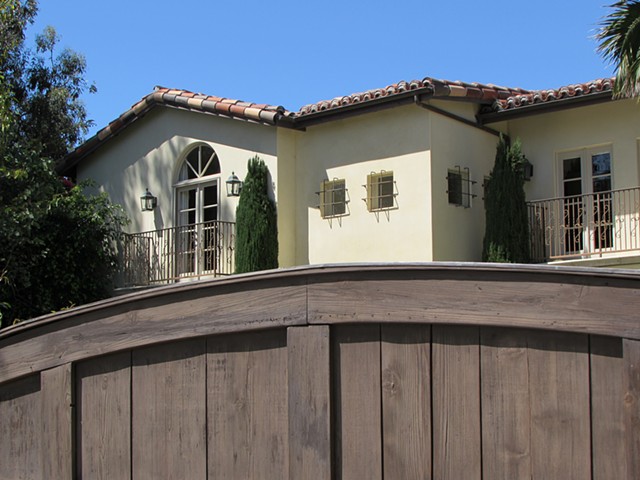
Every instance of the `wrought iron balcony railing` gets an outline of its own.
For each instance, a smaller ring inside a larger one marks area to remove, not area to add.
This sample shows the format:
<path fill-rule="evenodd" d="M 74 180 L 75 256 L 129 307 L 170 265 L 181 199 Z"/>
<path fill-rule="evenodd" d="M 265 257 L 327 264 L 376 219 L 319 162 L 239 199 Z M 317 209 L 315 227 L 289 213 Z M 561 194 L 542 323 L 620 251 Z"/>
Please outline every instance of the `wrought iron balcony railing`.
<path fill-rule="evenodd" d="M 610 254 L 640 250 L 640 187 L 528 202 L 532 261 L 537 262 L 578 258 L 588 258 Z"/>
<path fill-rule="evenodd" d="M 123 287 L 145 286 L 165 284 L 187 279 L 195 279 L 211 276 L 231 275 L 234 271 L 235 222 L 213 221 L 132 234 L 126 234 L 121 246 L 122 268 L 121 283 Z"/>

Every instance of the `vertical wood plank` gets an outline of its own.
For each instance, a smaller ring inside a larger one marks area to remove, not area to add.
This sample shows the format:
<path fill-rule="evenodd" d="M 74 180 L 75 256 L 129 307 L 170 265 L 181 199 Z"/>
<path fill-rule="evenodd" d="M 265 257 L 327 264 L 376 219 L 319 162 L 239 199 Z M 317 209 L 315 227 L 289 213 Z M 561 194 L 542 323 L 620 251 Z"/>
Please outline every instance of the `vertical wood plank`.
<path fill-rule="evenodd" d="M 433 478 L 441 480 L 481 479 L 481 438 L 479 356 L 479 331 L 478 327 L 438 326 L 434 325 L 432 332 L 432 373 L 433 377 L 432 390 L 433 414 Z"/>
<path fill-rule="evenodd" d="M 481 330 L 481 382 L 483 478 L 495 480 L 503 479 L 507 480 L 525 478 L 531 478 L 530 435 L 530 408 L 527 340 L 523 330 L 485 328 Z"/>
<path fill-rule="evenodd" d="M 431 380 L 430 367 L 430 325 L 381 325 L 382 406 L 383 430 L 383 452 L 384 478 L 401 478 L 406 480 L 419 479 L 423 480 L 431 478 L 431 413 L 430 384 Z"/>
<path fill-rule="evenodd" d="M 205 348 L 205 339 L 160 345 L 133 351 L 132 394 L 132 470 L 134 479 L 206 478 L 206 399 Z"/>
<path fill-rule="evenodd" d="M 40 422 L 41 416 L 40 375 L 33 375 L 26 378 L 0 385 L 0 479 L 35 479 L 42 478 L 41 461 L 41 435 Z"/>
<path fill-rule="evenodd" d="M 627 465 L 628 470 L 627 474 L 629 479 L 636 479 L 640 478 L 640 341 L 627 339 L 623 339 L 623 348 L 625 367 L 625 383 L 626 391 L 624 399 L 624 403 L 626 430 L 626 443 Z"/>
<path fill-rule="evenodd" d="M 331 472 L 330 389 L 330 339 L 328 326 L 309 326 L 307 327 L 289 327 L 287 331 L 289 416 L 289 478 L 293 480 L 311 478 L 322 480 L 331 480 Z"/>
<path fill-rule="evenodd" d="M 336 477 L 344 479 L 363 479 L 374 480 L 382 478 L 381 424 L 380 373 L 380 327 L 376 325 L 345 325 L 335 327 L 335 332 L 332 336 L 334 363 L 334 376 L 335 460 Z"/>
<path fill-rule="evenodd" d="M 208 440 L 209 478 L 222 479 L 236 478 L 249 479 L 276 478 L 288 478 L 288 405 L 286 329 L 208 338 L 208 421 L 209 427 Z"/>
<path fill-rule="evenodd" d="M 76 366 L 76 413 L 77 423 L 76 441 L 78 470 L 80 478 L 119 479 L 129 479 L 131 475 L 131 352 L 126 352 L 93 359 L 81 363 Z"/>
<path fill-rule="evenodd" d="M 625 441 L 624 394 L 624 362 L 622 348 L 622 339 L 610 337 L 592 336 L 590 340 L 591 386 L 592 467 L 593 480 L 624 479 L 628 478 Z"/>
<path fill-rule="evenodd" d="M 41 372 L 41 412 L 42 418 L 41 427 L 42 449 L 42 478 L 69 479 L 73 478 L 73 423 L 72 366 L 70 362 Z"/>
<path fill-rule="evenodd" d="M 557 478 L 582 480 L 591 476 L 589 377 L 588 339 L 586 335 L 536 331 L 528 333 L 529 376 L 531 403 L 531 442 L 533 478 L 540 479 Z"/>

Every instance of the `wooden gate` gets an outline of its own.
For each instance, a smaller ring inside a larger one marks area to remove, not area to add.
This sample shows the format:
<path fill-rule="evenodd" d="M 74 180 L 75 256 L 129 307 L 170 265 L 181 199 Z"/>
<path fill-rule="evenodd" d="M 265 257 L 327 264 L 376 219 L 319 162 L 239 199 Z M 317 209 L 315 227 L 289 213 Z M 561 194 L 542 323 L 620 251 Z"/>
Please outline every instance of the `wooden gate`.
<path fill-rule="evenodd" d="M 207 479 L 531 479 L 640 479 L 640 275 L 626 271 L 476 264 L 424 264 L 420 265 L 319 266 L 260 273 L 158 288 L 43 317 L 0 332 L 0 478 Z"/>

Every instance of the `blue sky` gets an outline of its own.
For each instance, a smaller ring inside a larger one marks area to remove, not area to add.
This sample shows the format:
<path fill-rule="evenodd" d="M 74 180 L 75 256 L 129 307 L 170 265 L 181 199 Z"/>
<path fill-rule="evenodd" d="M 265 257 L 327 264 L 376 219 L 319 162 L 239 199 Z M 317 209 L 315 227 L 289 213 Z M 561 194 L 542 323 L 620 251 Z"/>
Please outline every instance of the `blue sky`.
<path fill-rule="evenodd" d="M 592 38 L 611 0 L 515 0 L 395 2 L 340 0 L 267 0 L 184 0 L 180 2 L 138 0 L 99 2 L 83 0 L 41 0 L 36 24 L 28 30 L 31 37 L 48 25 L 54 26 L 62 38 L 61 44 L 85 55 L 88 64 L 87 79 L 95 83 L 99 92 L 85 97 L 88 114 L 96 123 L 90 136 L 159 85 L 260 103 L 278 104 L 295 111 L 306 104 L 413 79 L 428 77 L 536 89 L 553 88 L 612 75 L 613 70 L 596 52 L 597 42 Z"/>

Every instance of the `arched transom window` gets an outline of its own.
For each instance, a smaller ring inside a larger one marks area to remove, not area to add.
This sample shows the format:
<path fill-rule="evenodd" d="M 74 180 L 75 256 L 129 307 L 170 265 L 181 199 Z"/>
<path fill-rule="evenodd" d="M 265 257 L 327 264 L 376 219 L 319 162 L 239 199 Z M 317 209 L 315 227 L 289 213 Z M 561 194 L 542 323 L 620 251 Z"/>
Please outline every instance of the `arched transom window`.
<path fill-rule="evenodd" d="M 186 157 L 180 170 L 178 181 L 180 182 L 190 180 L 201 179 L 204 177 L 220 173 L 220 164 L 216 153 L 211 147 L 204 145 L 200 145 L 192 150 Z"/>

